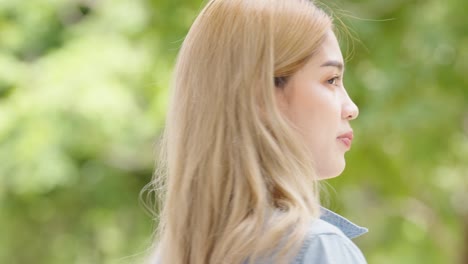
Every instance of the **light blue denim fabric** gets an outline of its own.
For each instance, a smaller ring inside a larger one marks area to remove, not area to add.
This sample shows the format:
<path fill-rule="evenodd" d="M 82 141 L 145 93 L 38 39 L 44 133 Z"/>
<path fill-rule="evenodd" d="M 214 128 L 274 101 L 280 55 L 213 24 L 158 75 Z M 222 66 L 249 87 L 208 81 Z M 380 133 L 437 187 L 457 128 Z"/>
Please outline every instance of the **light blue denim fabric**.
<path fill-rule="evenodd" d="M 365 228 L 358 226 L 347 219 L 323 207 L 321 209 L 321 217 L 312 223 L 305 240 L 298 254 L 293 263 L 296 264 L 363 264 L 367 263 L 362 253 L 356 245 L 350 240 L 369 231 Z"/>
<path fill-rule="evenodd" d="M 367 263 L 362 253 L 356 245 L 350 240 L 367 232 L 367 228 L 360 227 L 343 217 L 327 209 L 322 207 L 320 218 L 311 223 L 310 227 L 305 240 L 299 252 L 291 264 L 365 264 Z M 268 258 L 256 262 L 256 264 L 278 264 Z M 160 264 L 159 258 L 156 255 L 155 263 Z M 244 264 L 250 263 L 247 259 Z"/>

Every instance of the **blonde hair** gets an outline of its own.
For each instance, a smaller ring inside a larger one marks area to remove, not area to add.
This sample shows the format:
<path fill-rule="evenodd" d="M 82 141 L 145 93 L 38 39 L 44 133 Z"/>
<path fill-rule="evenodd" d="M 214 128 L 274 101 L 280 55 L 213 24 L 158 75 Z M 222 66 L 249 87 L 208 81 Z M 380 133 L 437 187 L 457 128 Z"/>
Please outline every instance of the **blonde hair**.
<path fill-rule="evenodd" d="M 308 0 L 212 0 L 203 9 L 193 24 L 180 50 L 176 63 L 172 95 L 163 137 L 164 173 L 156 173 L 152 183 L 154 188 L 162 188 L 163 204 L 156 241 L 158 263 L 168 264 L 242 263 L 268 256 L 276 260 L 290 257 L 299 249 L 311 220 L 319 216 L 319 197 L 313 163 L 299 133 L 281 113 L 275 99 L 275 89 L 281 89 L 282 82 L 302 67 L 318 48 L 327 31 L 331 29 L 331 18 Z"/>

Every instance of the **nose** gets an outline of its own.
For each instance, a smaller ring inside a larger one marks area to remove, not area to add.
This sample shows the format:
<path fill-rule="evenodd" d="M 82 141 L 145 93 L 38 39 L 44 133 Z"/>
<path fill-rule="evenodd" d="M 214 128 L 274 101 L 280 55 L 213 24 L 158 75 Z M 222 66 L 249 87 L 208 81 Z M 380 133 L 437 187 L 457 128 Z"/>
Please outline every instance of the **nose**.
<path fill-rule="evenodd" d="M 359 110 L 357 106 L 351 99 L 347 93 L 346 94 L 345 98 L 346 98 L 342 108 L 342 117 L 343 119 L 352 120 L 357 118 L 359 114 Z"/>

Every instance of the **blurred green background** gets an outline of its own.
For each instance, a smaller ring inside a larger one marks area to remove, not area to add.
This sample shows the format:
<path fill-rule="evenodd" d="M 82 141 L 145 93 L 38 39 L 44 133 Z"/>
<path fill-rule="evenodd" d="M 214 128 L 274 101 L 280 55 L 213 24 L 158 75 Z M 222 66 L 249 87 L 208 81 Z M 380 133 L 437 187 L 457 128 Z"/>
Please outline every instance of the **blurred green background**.
<path fill-rule="evenodd" d="M 201 0 L 69 0 L 0 0 L 0 263 L 138 263 L 149 244 L 154 225 L 138 201 L 139 192 L 150 179 L 155 166 L 156 141 L 163 125 L 169 83 L 175 56 L 190 25 L 203 4 Z M 347 168 L 342 176 L 328 181 L 323 195 L 329 207 L 371 230 L 368 234 L 356 240 L 370 263 L 384 264 L 445 263 L 468 264 L 468 22 L 465 0 L 390 1 L 386 0 L 342 1 L 325 4 L 339 7 L 343 19 L 355 33 L 356 40 L 342 42 L 347 64 L 345 83 L 350 94 L 360 108 L 360 117 L 353 122 L 356 140 L 347 156 Z"/>

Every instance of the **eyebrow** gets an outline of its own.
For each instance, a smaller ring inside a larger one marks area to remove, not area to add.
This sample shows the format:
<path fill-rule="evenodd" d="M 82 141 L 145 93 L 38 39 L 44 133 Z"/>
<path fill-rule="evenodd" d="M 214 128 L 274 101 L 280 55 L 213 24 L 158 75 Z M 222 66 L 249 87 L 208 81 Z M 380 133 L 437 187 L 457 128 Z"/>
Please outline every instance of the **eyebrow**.
<path fill-rule="evenodd" d="M 331 61 L 327 61 L 320 66 L 321 67 L 335 67 L 339 69 L 340 71 L 344 71 L 344 66 L 342 62 L 334 60 L 329 60 Z"/>

